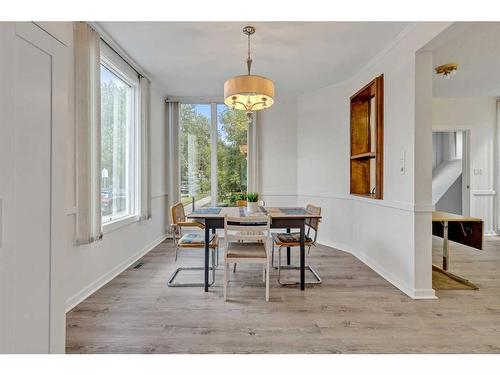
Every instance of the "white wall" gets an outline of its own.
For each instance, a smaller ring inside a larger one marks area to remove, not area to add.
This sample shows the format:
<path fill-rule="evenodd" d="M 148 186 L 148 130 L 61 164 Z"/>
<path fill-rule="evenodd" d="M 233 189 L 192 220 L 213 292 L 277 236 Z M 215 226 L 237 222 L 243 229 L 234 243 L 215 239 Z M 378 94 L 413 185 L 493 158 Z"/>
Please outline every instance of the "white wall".
<path fill-rule="evenodd" d="M 279 98 L 271 108 L 265 110 L 258 114 L 257 122 L 258 152 L 259 190 L 267 205 L 293 206 L 297 204 L 296 196 L 297 188 L 297 98 Z"/>
<path fill-rule="evenodd" d="M 152 200 L 152 220 L 137 222 L 105 234 L 102 240 L 89 245 L 81 246 L 69 245 L 67 249 L 66 277 L 65 288 L 66 309 L 69 310 L 122 271 L 142 255 L 165 238 L 166 218 L 166 165 L 167 155 L 166 151 L 165 110 L 164 98 L 163 94 L 153 79 L 151 85 L 151 156 Z M 75 124 L 73 120 L 68 125 L 67 197 L 67 230 L 74 239 L 75 223 L 75 189 Z M 70 97 L 70 118 L 73 118 L 74 96 Z M 73 40 L 71 35 L 59 38 L 67 40 Z M 73 93 L 73 84 L 70 84 L 70 93 Z M 71 78 L 74 68 L 70 66 Z"/>
<path fill-rule="evenodd" d="M 147 221 L 140 221 L 104 234 L 103 240 L 84 246 L 75 246 L 68 249 L 67 260 L 67 273 L 68 277 L 66 283 L 67 309 L 73 307 L 104 284 L 117 275 L 165 238 L 166 218 L 166 142 L 164 111 L 164 97 L 153 82 L 151 88 L 151 131 L 152 219 Z M 73 224 L 74 216 L 71 216 Z"/>
<path fill-rule="evenodd" d="M 495 187 L 495 165 L 494 161 L 496 129 L 496 98 L 434 98 L 432 105 L 432 125 L 435 130 L 470 130 L 470 164 L 471 194 L 470 215 L 482 218 L 485 223 L 485 234 L 495 234 L 495 220 L 494 205 L 496 192 Z"/>
<path fill-rule="evenodd" d="M 358 74 L 347 81 L 299 97 L 297 130 L 298 144 L 298 177 L 297 182 L 298 204 L 303 205 L 309 202 L 322 206 L 324 217 L 319 237 L 319 242 L 351 252 L 412 298 L 434 298 L 431 281 L 430 211 L 431 207 L 431 168 L 432 146 L 430 118 L 431 75 L 416 83 L 416 52 L 426 43 L 449 25 L 444 23 L 414 24 Z M 349 196 L 349 97 L 379 74 L 384 74 L 385 107 L 384 114 L 384 201 Z M 430 160 L 427 166 L 416 165 L 416 160 L 426 159 Z M 427 71 L 432 62 L 428 58 L 423 63 Z M 406 159 L 402 173 L 402 159 Z M 428 103 L 417 104 L 417 99 Z M 414 181 L 418 177 L 421 183 Z M 419 96 L 414 95 L 417 89 Z"/>
<path fill-rule="evenodd" d="M 29 22 L 1 22 L 0 27 L 0 82 L 0 112 L 1 116 L 0 137 L 0 353 L 34 353 L 63 352 L 65 347 L 64 292 L 64 255 L 70 237 L 65 230 L 65 196 L 66 128 L 68 121 L 68 69 L 71 53 L 69 49 L 37 26 Z"/>

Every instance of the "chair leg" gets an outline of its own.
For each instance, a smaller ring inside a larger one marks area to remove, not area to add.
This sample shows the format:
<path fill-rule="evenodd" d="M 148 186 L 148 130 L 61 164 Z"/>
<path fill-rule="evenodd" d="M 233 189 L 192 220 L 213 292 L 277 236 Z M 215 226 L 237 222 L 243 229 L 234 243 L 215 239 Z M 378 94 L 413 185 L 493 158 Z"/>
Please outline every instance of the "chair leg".
<path fill-rule="evenodd" d="M 263 271 L 262 269 L 263 273 L 263 277 L 262 281 L 265 282 L 266 280 L 266 266 L 267 265 L 263 264 Z"/>
<path fill-rule="evenodd" d="M 178 253 L 178 248 L 176 245 L 175 254 L 175 263 L 177 261 Z"/>
<path fill-rule="evenodd" d="M 272 244 L 271 259 L 271 264 L 274 269 L 274 249 L 275 251 L 274 240 Z"/>
<path fill-rule="evenodd" d="M 228 277 L 228 273 L 229 263 L 224 263 L 224 288 L 223 286 L 224 301 L 227 301 L 227 295 Z"/>
<path fill-rule="evenodd" d="M 269 258 L 267 258 L 267 262 L 265 270 L 266 277 L 265 281 L 266 285 L 266 301 L 269 301 L 269 293 L 270 295 L 269 287 L 270 265 Z"/>
<path fill-rule="evenodd" d="M 236 272 L 237 263 L 234 263 L 233 272 L 233 273 Z"/>
<path fill-rule="evenodd" d="M 281 249 L 282 249 L 281 245 L 278 249 L 278 282 L 280 282 L 280 278 L 281 264 Z"/>
<path fill-rule="evenodd" d="M 216 248 L 213 248 L 212 251 L 212 284 L 216 283 L 215 282 L 215 277 L 216 265 L 215 260 Z"/>

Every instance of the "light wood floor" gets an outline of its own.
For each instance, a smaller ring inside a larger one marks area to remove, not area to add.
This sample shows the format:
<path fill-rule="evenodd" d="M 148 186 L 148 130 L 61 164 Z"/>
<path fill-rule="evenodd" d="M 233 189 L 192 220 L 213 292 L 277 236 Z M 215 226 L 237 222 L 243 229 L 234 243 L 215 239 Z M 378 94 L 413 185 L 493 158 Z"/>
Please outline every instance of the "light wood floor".
<path fill-rule="evenodd" d="M 481 252 L 455 244 L 451 245 L 451 271 L 469 279 L 479 286 L 479 291 L 440 291 L 438 300 L 411 300 L 354 257 L 346 253 L 324 246 L 311 250 L 310 263 L 316 265 L 324 283 L 302 292 L 295 288 L 284 288 L 277 285 L 275 273 L 271 279 L 271 302 L 265 303 L 260 267 L 248 265 L 239 267 L 229 286 L 229 301 L 225 304 L 222 298 L 222 269 L 217 272 L 217 285 L 207 294 L 200 288 L 167 288 L 166 281 L 175 268 L 171 243 L 167 240 L 141 259 L 144 264 L 141 268 L 127 270 L 67 314 L 67 353 L 493 353 L 500 353 L 500 239 L 486 241 L 486 249 Z M 201 264 L 201 253 L 190 250 L 180 254 L 178 264 Z M 434 261 L 439 265 L 441 240 L 434 237 Z"/>

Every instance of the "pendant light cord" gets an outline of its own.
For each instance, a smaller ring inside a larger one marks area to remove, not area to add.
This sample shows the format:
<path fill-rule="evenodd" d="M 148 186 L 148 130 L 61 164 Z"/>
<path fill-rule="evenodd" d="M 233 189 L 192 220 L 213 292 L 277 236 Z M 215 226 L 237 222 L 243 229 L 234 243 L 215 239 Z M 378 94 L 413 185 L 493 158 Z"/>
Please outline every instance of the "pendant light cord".
<path fill-rule="evenodd" d="M 248 52 L 247 63 L 248 75 L 251 75 L 251 69 L 252 61 L 250 53 L 250 34 L 248 34 Z"/>

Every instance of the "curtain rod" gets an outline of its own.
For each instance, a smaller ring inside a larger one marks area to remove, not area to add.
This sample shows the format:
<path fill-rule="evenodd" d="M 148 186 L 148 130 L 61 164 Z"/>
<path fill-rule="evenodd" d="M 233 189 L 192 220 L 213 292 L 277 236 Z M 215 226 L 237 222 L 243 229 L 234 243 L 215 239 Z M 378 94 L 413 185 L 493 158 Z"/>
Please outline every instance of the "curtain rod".
<path fill-rule="evenodd" d="M 199 97 L 177 96 L 171 96 L 167 95 L 165 98 L 165 102 L 175 102 L 191 104 L 212 104 L 210 103 L 223 104 L 225 100 L 221 97 Z"/>
<path fill-rule="evenodd" d="M 146 78 L 151 81 L 151 79 L 144 72 L 139 65 L 135 63 L 133 59 L 119 46 L 107 32 L 103 30 L 101 26 L 100 26 L 95 22 L 87 22 L 95 31 L 99 33 L 100 39 L 114 52 L 119 56 L 141 77 Z"/>

